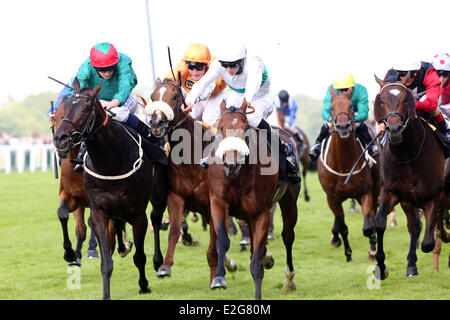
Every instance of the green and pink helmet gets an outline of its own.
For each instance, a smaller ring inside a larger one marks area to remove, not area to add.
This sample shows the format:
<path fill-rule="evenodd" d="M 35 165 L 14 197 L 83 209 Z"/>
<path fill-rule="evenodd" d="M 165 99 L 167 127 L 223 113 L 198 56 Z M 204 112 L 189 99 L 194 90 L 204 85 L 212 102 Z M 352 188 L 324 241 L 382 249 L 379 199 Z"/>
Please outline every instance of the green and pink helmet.
<path fill-rule="evenodd" d="M 114 46 L 107 42 L 97 43 L 91 50 L 90 53 L 90 61 L 92 66 L 96 68 L 104 68 L 109 67 L 115 65 L 119 62 L 119 57 L 117 52 Z"/>

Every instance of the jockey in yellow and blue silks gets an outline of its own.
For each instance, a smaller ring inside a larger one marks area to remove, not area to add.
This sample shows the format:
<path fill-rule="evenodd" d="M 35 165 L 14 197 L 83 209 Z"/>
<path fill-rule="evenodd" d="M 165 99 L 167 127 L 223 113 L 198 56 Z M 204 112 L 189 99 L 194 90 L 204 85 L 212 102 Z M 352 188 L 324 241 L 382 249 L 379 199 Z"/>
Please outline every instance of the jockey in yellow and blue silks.
<path fill-rule="evenodd" d="M 322 113 L 322 117 L 325 122 L 322 126 L 319 135 L 310 151 L 310 157 L 313 162 L 317 161 L 320 154 L 321 143 L 329 134 L 329 122 L 331 119 L 331 95 L 329 91 L 331 86 L 338 93 L 344 93 L 351 88 L 353 88 L 351 99 L 354 109 L 354 113 L 356 125 L 355 133 L 365 148 L 369 144 L 372 138 L 364 121 L 368 119 L 369 106 L 368 105 L 368 96 L 367 89 L 362 85 L 355 82 L 351 73 L 347 72 L 342 72 L 337 75 L 333 83 L 327 89 L 325 97 L 323 102 L 324 104 Z M 379 152 L 378 148 L 374 143 L 369 149 L 369 154 L 373 157 L 377 156 Z"/>
<path fill-rule="evenodd" d="M 292 97 L 289 94 L 286 90 L 281 90 L 278 95 L 279 100 L 277 101 L 276 106 L 277 110 L 283 112 L 285 116 L 284 126 L 292 127 L 296 118 L 296 113 L 298 108 L 296 100 Z"/>

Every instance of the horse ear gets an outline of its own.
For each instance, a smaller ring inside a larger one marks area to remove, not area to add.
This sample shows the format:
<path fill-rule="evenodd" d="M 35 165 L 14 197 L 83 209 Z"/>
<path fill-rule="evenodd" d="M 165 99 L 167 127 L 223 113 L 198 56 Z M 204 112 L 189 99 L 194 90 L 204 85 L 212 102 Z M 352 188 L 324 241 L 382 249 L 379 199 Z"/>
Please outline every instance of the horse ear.
<path fill-rule="evenodd" d="M 220 104 L 221 114 L 223 114 L 226 110 L 226 105 L 225 100 L 222 100 Z"/>
<path fill-rule="evenodd" d="M 405 99 L 405 103 L 407 107 L 407 109 L 409 121 L 413 121 L 416 116 L 416 102 L 412 93 L 409 89 L 407 92 L 407 94 Z M 409 77 L 408 75 L 405 77 Z"/>
<path fill-rule="evenodd" d="M 353 89 L 355 88 L 351 87 L 350 87 L 348 91 L 347 90 L 346 94 L 350 99 L 352 97 Z"/>
<path fill-rule="evenodd" d="M 159 85 L 161 83 L 161 79 L 158 77 L 157 79 L 156 77 L 155 84 L 155 85 Z"/>
<path fill-rule="evenodd" d="M 384 87 L 386 83 L 382 80 L 379 78 L 374 74 L 375 80 L 380 86 L 380 87 Z"/>
<path fill-rule="evenodd" d="M 72 85 L 74 92 L 79 92 L 80 90 L 80 83 L 77 77 L 76 76 L 72 84 Z"/>
<path fill-rule="evenodd" d="M 329 91 L 329 92 L 332 98 L 334 95 L 336 95 L 336 91 L 335 93 L 333 86 L 330 86 Z"/>
<path fill-rule="evenodd" d="M 245 113 L 247 108 L 248 104 L 247 100 L 244 98 L 240 108 L 239 108 L 241 111 Z"/>
<path fill-rule="evenodd" d="M 92 91 L 91 95 L 94 97 L 98 97 L 97 96 L 102 87 L 102 82 L 100 82 Z"/>
<path fill-rule="evenodd" d="M 374 102 L 374 115 L 375 119 L 377 122 L 381 122 L 384 120 L 384 116 L 381 105 L 381 98 L 380 94 L 377 94 L 377 95 Z"/>

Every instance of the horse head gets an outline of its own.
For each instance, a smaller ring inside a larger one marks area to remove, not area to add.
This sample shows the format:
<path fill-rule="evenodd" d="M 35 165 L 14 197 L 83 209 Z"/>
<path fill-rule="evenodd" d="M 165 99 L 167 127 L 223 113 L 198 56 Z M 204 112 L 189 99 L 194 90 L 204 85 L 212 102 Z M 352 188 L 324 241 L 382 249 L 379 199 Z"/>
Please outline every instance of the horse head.
<path fill-rule="evenodd" d="M 333 126 L 333 131 L 337 133 L 343 139 L 347 139 L 350 137 L 350 133 L 354 130 L 354 120 L 353 107 L 351 99 L 353 88 L 351 88 L 344 93 L 336 93 L 332 87 L 330 87 L 331 103 L 331 114 Z"/>
<path fill-rule="evenodd" d="M 400 82 L 390 83 L 379 79 L 375 74 L 375 79 L 381 88 L 380 92 L 376 97 L 374 105 L 374 112 L 376 120 L 385 124 L 387 133 L 392 144 L 400 144 L 403 140 L 402 134 L 410 120 L 411 121 L 416 117 L 415 101 L 411 92 L 405 85 L 409 78 L 409 74 Z"/>
<path fill-rule="evenodd" d="M 162 81 L 158 78 L 156 82 L 156 86 L 151 95 L 152 102 L 145 109 L 147 123 L 150 127 L 153 136 L 157 137 L 161 137 L 170 131 L 174 122 L 177 123 L 185 117 L 181 109 L 181 104 L 182 102 L 180 90 L 176 83 L 169 79 L 165 79 Z"/>
<path fill-rule="evenodd" d="M 101 88 L 101 83 L 92 90 L 88 89 L 80 89 L 80 85 L 79 81 L 76 77 L 73 83 L 73 95 L 64 103 L 62 112 L 64 115 L 55 133 L 53 140 L 58 153 L 59 157 L 66 158 L 73 147 L 80 144 L 85 139 L 89 137 L 94 132 L 96 132 L 96 118 L 100 118 L 100 116 L 96 116 L 96 110 L 101 110 L 103 117 L 107 119 L 107 115 L 102 108 L 97 96 Z M 102 120 L 103 124 L 107 124 L 105 120 Z M 94 107 L 97 105 L 99 109 Z"/>
<path fill-rule="evenodd" d="M 239 108 L 234 107 L 226 108 L 224 103 L 221 104 L 221 116 L 218 125 L 218 132 L 220 132 L 223 138 L 219 144 L 215 154 L 217 158 L 223 161 L 223 168 L 227 177 L 234 178 L 238 176 L 242 165 L 249 154 L 249 148 L 245 140 L 245 134 L 249 126 L 246 113 L 247 103 L 245 99 Z"/>

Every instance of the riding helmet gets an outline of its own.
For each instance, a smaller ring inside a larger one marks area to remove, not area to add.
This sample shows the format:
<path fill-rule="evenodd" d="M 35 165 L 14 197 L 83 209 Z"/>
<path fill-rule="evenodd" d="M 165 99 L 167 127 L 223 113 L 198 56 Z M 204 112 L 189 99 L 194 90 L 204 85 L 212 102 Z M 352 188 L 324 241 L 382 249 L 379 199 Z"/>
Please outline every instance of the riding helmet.
<path fill-rule="evenodd" d="M 107 42 L 105 42 L 96 44 L 91 50 L 90 53 L 90 61 L 92 66 L 96 68 L 104 68 L 109 67 L 115 65 L 119 62 L 119 57 L 117 52 L 114 46 Z"/>
<path fill-rule="evenodd" d="M 445 53 L 446 54 L 439 54 L 434 56 L 433 63 L 432 62 L 434 69 L 439 70 L 450 71 L 450 58 L 449 54 Z"/>

